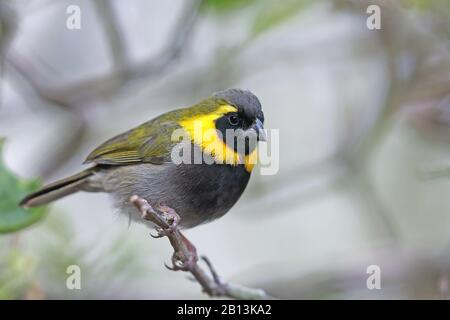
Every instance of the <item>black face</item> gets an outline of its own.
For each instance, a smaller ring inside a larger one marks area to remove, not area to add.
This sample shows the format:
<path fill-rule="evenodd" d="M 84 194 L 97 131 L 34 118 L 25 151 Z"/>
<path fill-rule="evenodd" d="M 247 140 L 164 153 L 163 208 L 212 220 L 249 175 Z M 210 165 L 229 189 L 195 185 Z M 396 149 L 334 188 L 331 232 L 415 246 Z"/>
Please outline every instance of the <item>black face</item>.
<path fill-rule="evenodd" d="M 229 113 L 216 120 L 216 127 L 222 134 L 223 140 L 238 153 L 243 153 L 248 154 L 254 150 L 259 140 L 265 140 L 265 135 L 263 126 L 264 120 L 264 115 L 261 108 L 261 105 L 257 97 L 250 92 L 238 89 L 229 89 L 216 93 L 214 96 L 237 108 L 237 112 Z"/>

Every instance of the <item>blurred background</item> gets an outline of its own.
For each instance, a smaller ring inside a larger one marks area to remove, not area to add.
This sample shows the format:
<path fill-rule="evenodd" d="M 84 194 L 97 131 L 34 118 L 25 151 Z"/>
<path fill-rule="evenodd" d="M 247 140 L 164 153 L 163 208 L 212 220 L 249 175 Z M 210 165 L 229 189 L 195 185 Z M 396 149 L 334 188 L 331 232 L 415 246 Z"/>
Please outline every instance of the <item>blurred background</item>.
<path fill-rule="evenodd" d="M 175 0 L 169 1 L 119 0 L 0 0 L 0 75 L 1 79 L 0 136 L 4 138 L 0 171 L 0 299 L 26 299 L 133 298 L 137 299 L 206 298 L 198 285 L 186 279 L 186 274 L 165 269 L 162 262 L 170 260 L 172 250 L 166 240 L 153 240 L 144 226 L 133 224 L 113 210 L 107 195 L 82 193 L 63 199 L 50 207 L 27 211 L 17 208 L 16 202 L 26 193 L 42 184 L 77 172 L 88 153 L 106 139 L 172 109 L 192 104 L 218 90 L 235 86 L 253 91 L 261 100 L 268 129 L 280 129 L 280 169 L 276 175 L 262 176 L 256 170 L 243 197 L 223 219 L 185 232 L 201 254 L 207 254 L 224 280 L 263 289 L 277 298 L 334 298 L 379 299 L 448 298 L 450 283 L 450 147 L 450 2 L 446 0 L 361 1 L 333 0 Z M 82 267 L 81 290 L 66 289 L 67 267 L 73 263 Z M 368 30 L 366 9 L 371 3 L 381 6 L 381 30 Z M 381 272 L 381 290 L 366 289 L 369 265 L 379 265 Z M 81 11 L 81 29 L 69 29 L 66 25 L 69 5 L 77 5 Z"/>

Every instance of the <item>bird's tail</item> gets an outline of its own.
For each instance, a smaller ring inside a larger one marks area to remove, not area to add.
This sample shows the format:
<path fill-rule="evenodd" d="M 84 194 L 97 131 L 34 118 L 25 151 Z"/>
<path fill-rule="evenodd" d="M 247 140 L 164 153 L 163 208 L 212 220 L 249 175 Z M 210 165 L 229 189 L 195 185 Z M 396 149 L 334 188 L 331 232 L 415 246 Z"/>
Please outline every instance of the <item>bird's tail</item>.
<path fill-rule="evenodd" d="M 51 184 L 47 185 L 43 187 L 39 190 L 26 196 L 19 204 L 20 206 L 28 208 L 31 207 L 35 207 L 47 204 L 58 199 L 76 192 L 82 190 L 86 184 L 89 177 L 93 175 L 94 171 L 92 167 L 79 173 L 64 179 L 55 182 Z"/>

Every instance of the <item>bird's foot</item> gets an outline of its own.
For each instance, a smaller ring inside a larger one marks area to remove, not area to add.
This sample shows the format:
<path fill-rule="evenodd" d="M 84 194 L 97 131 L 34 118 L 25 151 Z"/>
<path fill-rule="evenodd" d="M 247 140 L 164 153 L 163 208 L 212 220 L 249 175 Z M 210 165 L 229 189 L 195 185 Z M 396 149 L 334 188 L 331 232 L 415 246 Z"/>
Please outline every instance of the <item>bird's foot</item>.
<path fill-rule="evenodd" d="M 179 252 L 175 252 L 172 256 L 171 263 L 172 261 L 172 266 L 165 264 L 165 267 L 170 270 L 175 271 L 193 271 L 198 259 L 197 256 L 190 255 L 190 254 L 186 256 L 183 254 Z"/>
<path fill-rule="evenodd" d="M 166 228 L 156 227 L 157 234 L 156 235 L 150 234 L 154 238 L 160 238 L 166 236 L 173 233 L 177 230 L 180 219 L 179 215 L 177 214 L 175 210 L 167 206 L 163 205 L 159 205 L 155 208 L 162 214 L 160 216 L 166 221 L 169 226 L 170 227 Z"/>
<path fill-rule="evenodd" d="M 144 199 L 137 196 L 130 197 L 130 200 L 140 211 L 143 219 L 153 222 L 156 226 L 157 235 L 150 234 L 153 238 L 160 238 L 166 236 L 168 237 L 172 244 L 177 241 L 181 242 L 185 245 L 177 248 L 178 250 L 172 255 L 172 266 L 165 265 L 168 269 L 172 270 L 193 271 L 198 261 L 197 251 L 195 247 L 179 230 L 178 226 L 180 221 L 180 217 L 173 208 L 163 205 L 159 205 L 155 206 L 155 209 Z"/>
<path fill-rule="evenodd" d="M 182 253 L 184 252 L 175 252 L 172 257 L 172 266 L 165 265 L 168 269 L 176 271 L 178 270 L 185 271 L 192 271 L 197 263 L 198 261 L 198 257 L 196 248 L 184 235 L 180 233 L 180 237 L 186 248 L 188 252 Z"/>

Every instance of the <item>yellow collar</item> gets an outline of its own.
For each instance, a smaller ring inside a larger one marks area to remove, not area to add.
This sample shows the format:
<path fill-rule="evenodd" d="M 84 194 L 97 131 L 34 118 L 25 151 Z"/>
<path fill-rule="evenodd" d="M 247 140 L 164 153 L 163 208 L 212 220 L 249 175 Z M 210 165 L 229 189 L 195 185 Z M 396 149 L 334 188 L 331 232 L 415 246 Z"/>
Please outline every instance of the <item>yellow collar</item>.
<path fill-rule="evenodd" d="M 227 164 L 235 166 L 239 164 L 244 164 L 246 171 L 251 172 L 257 160 L 257 147 L 249 155 L 243 156 L 237 153 L 226 144 L 221 137 L 218 136 L 216 127 L 215 126 L 215 120 L 223 116 L 224 114 L 238 111 L 236 108 L 230 105 L 222 105 L 214 111 L 214 112 L 181 120 L 179 123 L 188 134 L 196 145 L 201 147 L 202 151 L 210 155 L 215 159 L 216 163 Z"/>

